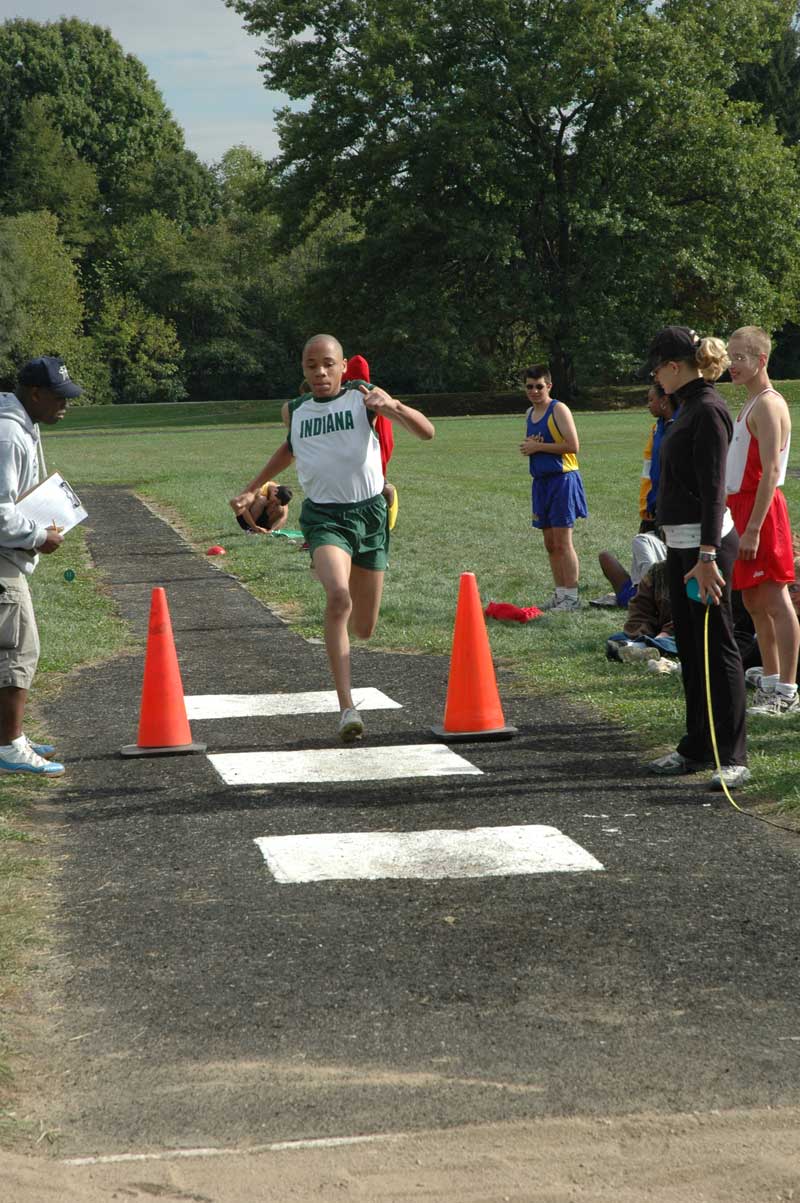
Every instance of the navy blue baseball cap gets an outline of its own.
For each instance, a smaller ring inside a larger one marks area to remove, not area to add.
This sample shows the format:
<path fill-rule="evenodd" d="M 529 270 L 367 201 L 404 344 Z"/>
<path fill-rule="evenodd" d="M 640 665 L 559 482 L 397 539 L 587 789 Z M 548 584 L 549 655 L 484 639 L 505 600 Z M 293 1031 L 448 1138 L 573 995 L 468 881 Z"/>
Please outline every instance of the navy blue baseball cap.
<path fill-rule="evenodd" d="M 646 371 L 650 372 L 662 364 L 671 361 L 681 362 L 693 359 L 702 341 L 700 337 L 694 330 L 684 326 L 668 326 L 661 329 L 651 342 L 647 356 Z"/>
<path fill-rule="evenodd" d="M 82 395 L 82 388 L 72 381 L 63 360 L 59 357 L 46 356 L 30 360 L 23 365 L 18 374 L 18 382 L 22 385 L 46 388 L 64 398 L 74 398 Z"/>

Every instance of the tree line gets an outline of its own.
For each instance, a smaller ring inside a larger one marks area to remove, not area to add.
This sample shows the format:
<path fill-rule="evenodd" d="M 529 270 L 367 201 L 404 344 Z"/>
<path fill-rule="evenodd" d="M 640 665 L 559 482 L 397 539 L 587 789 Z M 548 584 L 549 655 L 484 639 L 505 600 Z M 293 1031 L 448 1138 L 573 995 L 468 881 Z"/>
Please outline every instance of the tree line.
<path fill-rule="evenodd" d="M 549 361 L 558 394 L 569 401 L 585 386 L 630 377 L 654 328 L 674 320 L 719 334 L 752 322 L 780 332 L 776 368 L 800 373 L 797 314 L 800 291 L 800 43 L 793 0 L 481 0 L 316 0 L 225 0 L 261 40 L 264 82 L 293 101 L 278 116 L 281 151 L 271 162 L 235 142 L 218 163 L 207 166 L 192 153 L 142 63 L 124 51 L 107 30 L 72 18 L 44 24 L 21 18 L 0 24 L 0 382 L 29 354 L 62 353 L 93 403 L 284 396 L 297 392 L 299 348 L 310 330 L 331 329 L 378 366 L 381 382 L 401 393 L 503 388 L 532 358 Z"/>

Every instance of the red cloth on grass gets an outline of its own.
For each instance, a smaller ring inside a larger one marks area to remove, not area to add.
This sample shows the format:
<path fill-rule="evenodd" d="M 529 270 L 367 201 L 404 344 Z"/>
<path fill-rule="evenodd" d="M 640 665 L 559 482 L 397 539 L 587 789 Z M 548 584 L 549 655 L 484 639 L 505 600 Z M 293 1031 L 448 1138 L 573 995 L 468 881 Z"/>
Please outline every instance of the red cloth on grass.
<path fill-rule="evenodd" d="M 510 603 L 498 603 L 490 600 L 484 612 L 487 617 L 499 620 L 505 620 L 526 623 L 543 615 L 543 611 L 535 606 L 523 607 L 518 607 Z"/>
<path fill-rule="evenodd" d="M 392 424 L 385 416 L 377 414 L 374 429 L 379 442 L 382 468 L 385 477 L 387 465 L 393 453 L 394 443 Z M 370 383 L 370 372 L 368 363 L 362 355 L 354 355 L 348 359 L 346 368 L 342 378 L 343 384 L 353 380 L 362 380 Z"/>

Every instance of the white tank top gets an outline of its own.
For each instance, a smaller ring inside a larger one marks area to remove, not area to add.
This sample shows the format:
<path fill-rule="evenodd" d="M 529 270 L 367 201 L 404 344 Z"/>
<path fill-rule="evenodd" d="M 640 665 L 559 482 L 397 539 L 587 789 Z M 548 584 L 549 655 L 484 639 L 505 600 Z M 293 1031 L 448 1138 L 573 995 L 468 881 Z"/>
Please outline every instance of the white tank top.
<path fill-rule="evenodd" d="M 745 405 L 735 420 L 733 434 L 726 461 L 726 491 L 728 495 L 737 493 L 741 490 L 747 463 L 752 436 L 747 425 L 747 418 L 757 400 L 767 392 L 775 392 L 779 397 L 781 395 L 771 387 L 760 392 Z M 790 450 L 791 437 L 789 434 L 785 445 L 780 454 L 778 486 L 784 485 Z"/>
<path fill-rule="evenodd" d="M 288 440 L 296 460 L 298 479 L 306 497 L 315 502 L 325 504 L 346 504 L 365 501 L 380 494 L 384 486 L 379 443 L 369 418 L 370 413 L 364 404 L 364 398 L 357 386 L 348 385 L 337 397 L 319 401 L 309 394 L 290 404 Z"/>

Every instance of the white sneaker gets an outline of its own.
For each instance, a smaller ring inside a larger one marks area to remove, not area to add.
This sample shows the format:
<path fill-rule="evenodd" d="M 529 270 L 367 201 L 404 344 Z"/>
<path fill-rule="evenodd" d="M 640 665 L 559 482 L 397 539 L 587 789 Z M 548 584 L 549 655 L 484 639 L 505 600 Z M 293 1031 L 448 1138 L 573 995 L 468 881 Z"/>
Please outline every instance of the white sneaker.
<path fill-rule="evenodd" d="M 747 707 L 747 715 L 753 715 L 775 717 L 800 714 L 800 697 L 796 693 L 792 698 L 786 697 L 776 691 L 764 691 L 759 689 L 756 693 L 753 705 Z"/>
<path fill-rule="evenodd" d="M 45 759 L 36 752 L 26 739 L 22 750 L 12 745 L 0 755 L 0 772 L 15 773 L 26 773 L 48 777 L 56 777 L 64 774 L 65 770 L 63 765 L 55 761 Z"/>
<path fill-rule="evenodd" d="M 730 790 L 745 784 L 749 781 L 751 775 L 749 769 L 742 765 L 730 765 L 721 767 L 712 774 L 710 785 L 713 790 L 722 790 L 724 781 L 725 786 Z"/>
<path fill-rule="evenodd" d="M 632 663 L 646 661 L 659 661 L 661 657 L 658 649 L 640 642 L 632 642 L 621 647 L 619 651 L 619 655 L 621 660 L 626 663 Z"/>
<path fill-rule="evenodd" d="M 571 612 L 580 610 L 581 606 L 579 597 L 574 597 L 564 596 L 559 599 L 554 599 L 554 604 L 545 607 L 551 612 Z"/>
<path fill-rule="evenodd" d="M 759 685 L 756 689 L 751 706 L 747 706 L 748 713 L 755 711 L 762 713 L 771 713 L 772 707 L 772 701 L 775 696 L 775 690 L 765 690 Z"/>
<path fill-rule="evenodd" d="M 338 730 L 339 736 L 343 743 L 348 744 L 352 743 L 359 739 L 363 736 L 364 726 L 363 722 L 356 708 L 345 708 L 341 714 L 339 726 Z"/>
<path fill-rule="evenodd" d="M 555 592 L 545 601 L 538 607 L 543 611 L 549 611 L 555 608 L 560 599 Z"/>
<path fill-rule="evenodd" d="M 668 658 L 662 658 L 657 660 L 653 659 L 648 659 L 647 664 L 647 670 L 653 673 L 669 675 L 681 672 L 680 662 L 676 660 Z"/>
<path fill-rule="evenodd" d="M 763 672 L 763 666 L 755 666 L 745 670 L 745 682 L 747 687 L 758 689 L 761 687 L 761 679 Z"/>

